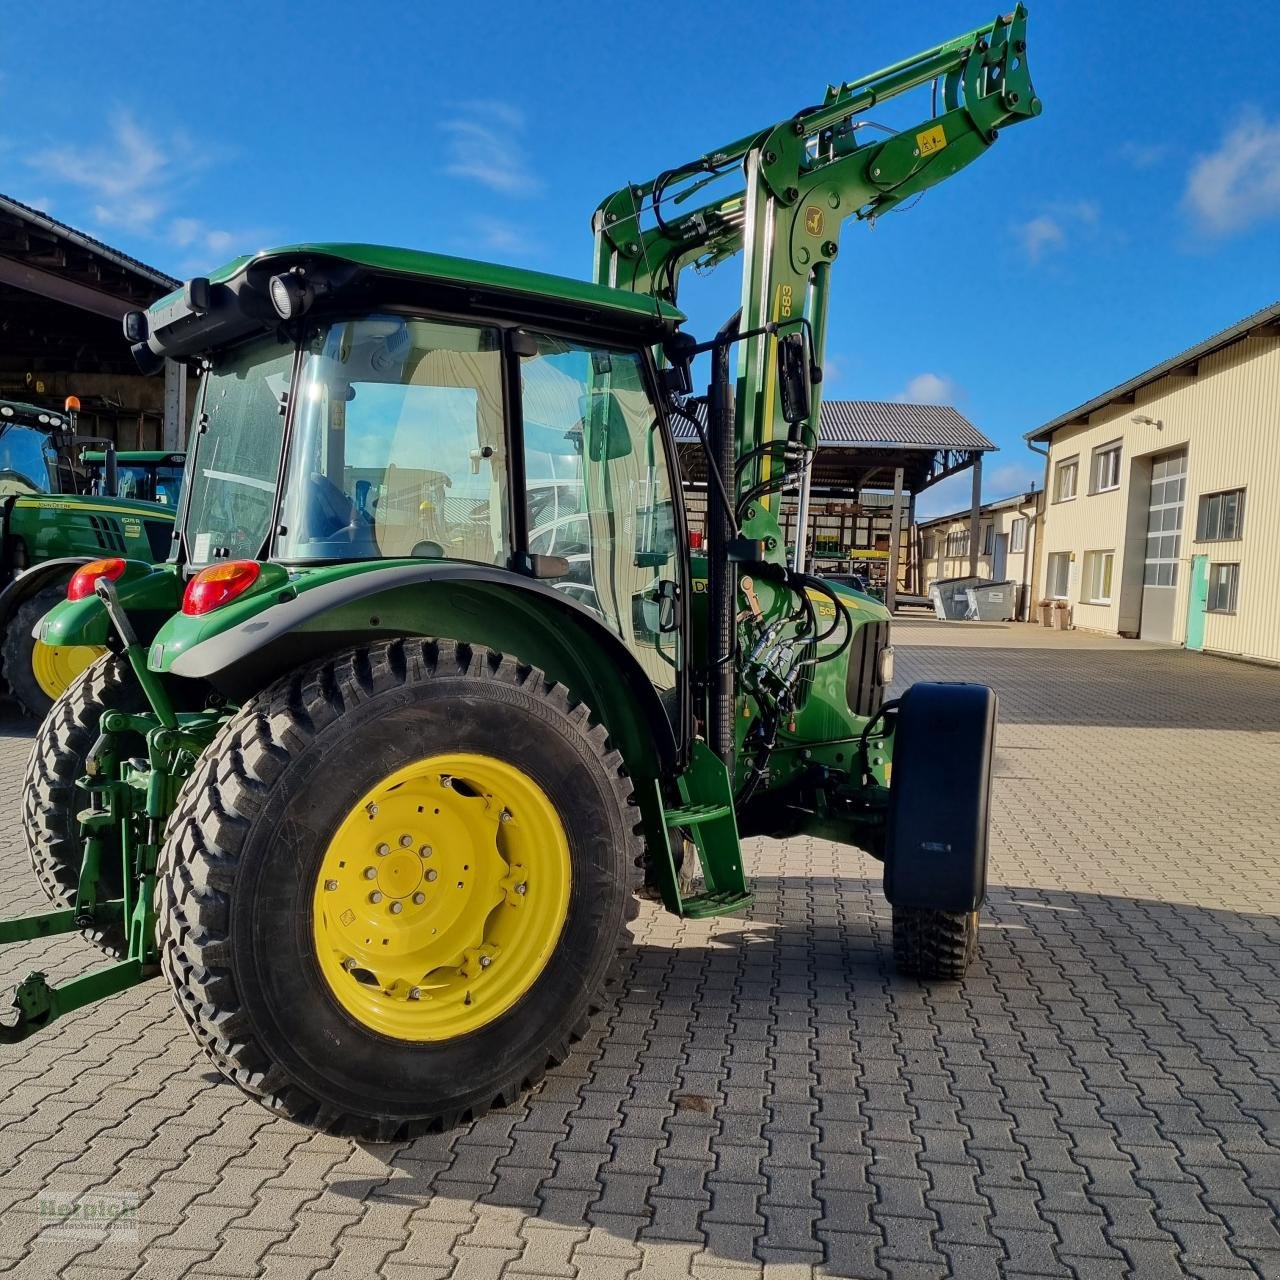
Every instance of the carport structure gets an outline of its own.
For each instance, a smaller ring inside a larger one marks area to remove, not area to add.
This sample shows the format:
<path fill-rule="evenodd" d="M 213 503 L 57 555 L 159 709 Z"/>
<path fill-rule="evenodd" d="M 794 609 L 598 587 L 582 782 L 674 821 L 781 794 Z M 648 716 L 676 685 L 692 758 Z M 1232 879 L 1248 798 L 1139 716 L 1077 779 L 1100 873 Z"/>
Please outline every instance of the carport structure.
<path fill-rule="evenodd" d="M 0 194 L 0 397 L 60 409 L 66 396 L 75 395 L 83 402 L 82 427 L 89 434 L 113 438 L 121 447 L 181 449 L 185 432 L 185 379 L 178 365 L 166 368 L 164 381 L 141 377 L 122 334 L 121 321 L 127 311 L 145 307 L 179 285 L 178 281 L 39 211 Z"/>
<path fill-rule="evenodd" d="M 910 534 L 903 559 L 902 530 L 914 531 L 917 497 L 932 486 L 967 469 L 973 470 L 970 527 L 970 573 L 976 577 L 983 454 L 996 450 L 995 444 L 955 408 L 944 405 L 825 399 L 821 402 L 819 445 L 800 493 L 785 496 L 781 513 L 784 531 L 797 549 L 796 563 L 808 564 L 821 543 L 823 524 L 836 520 L 841 533 L 861 511 L 890 511 L 885 602 L 893 608 L 903 582 L 908 592 L 919 591 L 919 554 Z M 673 420 L 686 485 L 705 492 L 707 463 L 693 427 L 678 417 Z M 705 404 L 700 401 L 691 407 L 705 423 Z M 848 547 L 856 560 L 860 551 L 879 552 L 856 544 Z"/>

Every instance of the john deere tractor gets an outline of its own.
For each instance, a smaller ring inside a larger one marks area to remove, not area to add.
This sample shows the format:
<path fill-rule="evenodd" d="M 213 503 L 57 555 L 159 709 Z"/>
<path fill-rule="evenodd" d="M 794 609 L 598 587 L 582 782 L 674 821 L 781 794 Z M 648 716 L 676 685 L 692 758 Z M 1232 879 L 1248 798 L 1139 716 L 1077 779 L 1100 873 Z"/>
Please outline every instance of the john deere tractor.
<path fill-rule="evenodd" d="M 175 509 L 179 503 L 186 453 L 179 450 L 115 450 L 115 480 L 112 489 L 114 496 L 148 502 Z M 108 458 L 105 450 L 83 450 L 80 455 L 80 462 L 85 472 L 89 493 L 103 494 L 108 491 Z"/>
<path fill-rule="evenodd" d="M 109 649 L 57 703 L 34 744 L 24 815 L 33 858 L 57 909 L 0 925 L 0 941 L 84 929 L 117 958 L 106 968 L 55 988 L 35 973 L 21 984 L 5 1039 L 18 1040 L 64 1012 L 162 970 L 186 1022 L 222 1072 L 274 1111 L 329 1130 L 383 1140 L 454 1124 L 514 1099 L 563 1058 L 590 1018 L 639 893 L 689 918 L 744 910 L 751 901 L 741 839 L 813 832 L 881 859 L 899 967 L 927 979 L 960 978 L 974 953 L 987 866 L 987 809 L 996 699 L 984 686 L 919 683 L 889 702 L 889 618 L 879 602 L 806 573 L 783 543 L 777 504 L 803 480 L 815 447 L 828 290 L 844 222 L 872 218 L 927 190 L 986 152 L 1002 129 L 1040 112 L 1025 65 L 1025 12 L 1015 13 L 874 75 L 829 88 L 821 104 L 610 196 L 597 210 L 594 283 L 367 244 L 302 244 L 239 259 L 126 320 L 126 334 L 144 371 L 176 358 L 203 367 L 173 557 L 159 567 L 122 555 L 82 568 L 40 628 L 44 643 Z M 706 342 L 688 335 L 676 303 L 681 270 L 742 255 L 742 307 Z M 693 554 L 670 425 L 680 416 L 702 433 L 712 490 L 706 549 Z M 903 132 L 866 133 L 862 112 L 932 83 L 930 114 Z M 708 368 L 706 429 L 691 397 L 700 362 Z M 685 202 L 715 179 L 729 194 Z"/>
<path fill-rule="evenodd" d="M 112 448 L 101 450 L 102 476 L 96 496 L 83 493 L 85 477 L 75 456 L 77 400 L 71 397 L 65 413 L 11 401 L 0 401 L 0 674 L 8 691 L 28 714 L 41 718 L 86 666 L 106 651 L 102 646 L 43 644 L 33 639 L 33 628 L 47 610 L 64 599 L 70 575 L 81 565 L 106 555 L 127 557 L 145 563 L 166 560 L 171 550 L 174 514 L 149 503 L 116 496 L 114 460 L 107 460 Z"/>

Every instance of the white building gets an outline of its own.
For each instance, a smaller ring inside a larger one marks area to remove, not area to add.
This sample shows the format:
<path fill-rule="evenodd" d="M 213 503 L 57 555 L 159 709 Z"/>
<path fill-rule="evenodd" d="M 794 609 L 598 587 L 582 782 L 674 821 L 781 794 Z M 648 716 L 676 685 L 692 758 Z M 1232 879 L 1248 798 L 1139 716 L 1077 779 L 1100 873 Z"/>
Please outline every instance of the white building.
<path fill-rule="evenodd" d="M 1046 455 L 1046 512 L 1038 559 L 1040 589 L 1046 597 L 1068 601 L 1078 627 L 1280 663 L 1280 453 L 1275 444 L 1280 411 L 1280 306 L 1278 302 L 1027 434 L 1029 444 Z"/>

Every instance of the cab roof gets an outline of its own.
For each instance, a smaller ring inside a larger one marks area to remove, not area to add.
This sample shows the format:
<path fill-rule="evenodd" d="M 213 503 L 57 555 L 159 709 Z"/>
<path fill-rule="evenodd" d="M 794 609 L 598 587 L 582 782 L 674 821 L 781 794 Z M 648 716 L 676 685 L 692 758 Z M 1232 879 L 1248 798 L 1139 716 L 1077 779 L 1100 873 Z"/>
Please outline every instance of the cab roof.
<path fill-rule="evenodd" d="M 20 422 L 24 425 L 48 427 L 66 427 L 66 415 L 59 411 L 23 402 L 8 400 L 0 400 L 0 425 L 9 422 Z"/>
<path fill-rule="evenodd" d="M 249 265 L 273 259 L 322 256 L 377 271 L 534 297 L 551 297 L 567 303 L 610 309 L 621 317 L 629 315 L 652 322 L 656 318 L 671 328 L 686 318 L 679 310 L 653 297 L 557 275 L 418 250 L 370 244 L 344 243 L 305 243 L 279 247 L 236 258 L 208 276 L 211 285 L 231 280 Z M 183 295 L 181 288 L 154 303 L 152 311 L 167 307 Z"/>
<path fill-rule="evenodd" d="M 185 460 L 185 453 L 180 450 L 116 450 L 117 463 L 162 463 L 171 462 L 178 464 Z M 81 454 L 82 461 L 92 463 L 105 462 L 105 451 L 100 450 L 84 450 Z"/>

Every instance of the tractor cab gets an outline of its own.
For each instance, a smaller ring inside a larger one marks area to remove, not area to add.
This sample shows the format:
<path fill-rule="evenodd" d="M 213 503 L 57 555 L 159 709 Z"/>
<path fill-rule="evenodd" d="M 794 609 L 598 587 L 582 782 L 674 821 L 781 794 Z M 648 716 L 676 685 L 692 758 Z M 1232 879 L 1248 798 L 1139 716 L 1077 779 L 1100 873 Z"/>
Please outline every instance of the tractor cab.
<path fill-rule="evenodd" d="M 0 498 L 15 495 L 59 492 L 63 481 L 55 433 L 67 431 L 67 420 L 56 411 L 18 402 L 0 401 Z"/>
<path fill-rule="evenodd" d="M 208 309 L 189 308 L 180 297 L 153 309 L 146 343 L 167 353 L 182 349 L 183 326 L 198 330 L 204 368 L 180 518 L 181 565 L 188 575 L 223 562 L 269 560 L 308 583 L 335 567 L 393 562 L 466 564 L 536 582 L 603 625 L 626 645 L 657 689 L 675 688 L 681 624 L 671 605 L 681 595 L 686 563 L 675 454 L 665 420 L 652 346 L 675 331 L 679 313 L 632 295 L 547 276 L 403 251 L 338 246 L 283 250 L 232 266 L 214 283 L 194 287 Z"/>
<path fill-rule="evenodd" d="M 185 453 L 165 450 L 117 450 L 115 454 L 116 464 L 115 493 L 108 496 L 155 503 L 176 510 L 180 500 L 185 459 Z M 110 487 L 106 450 L 83 450 L 80 456 L 87 491 L 96 496 L 107 496 Z"/>

